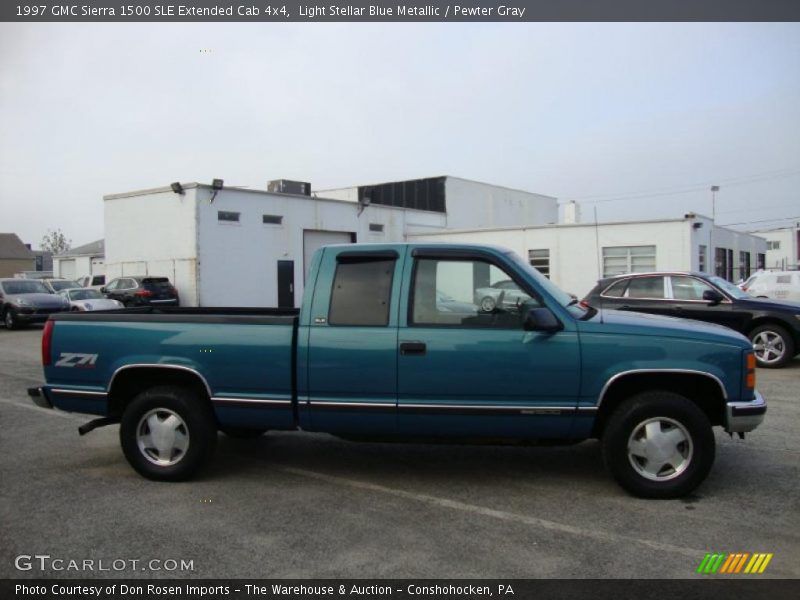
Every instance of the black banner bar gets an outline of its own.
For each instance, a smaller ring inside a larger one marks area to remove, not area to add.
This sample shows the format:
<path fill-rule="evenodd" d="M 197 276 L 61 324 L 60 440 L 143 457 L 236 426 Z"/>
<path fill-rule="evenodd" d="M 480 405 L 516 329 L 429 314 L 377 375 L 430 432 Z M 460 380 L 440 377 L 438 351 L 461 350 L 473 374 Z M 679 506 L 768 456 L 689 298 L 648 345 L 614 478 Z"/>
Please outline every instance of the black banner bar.
<path fill-rule="evenodd" d="M 0 599 L 80 600 L 92 598 L 103 600 L 250 600 L 257 598 L 268 600 L 299 600 L 313 598 L 337 600 L 387 599 L 408 600 L 469 600 L 487 598 L 510 600 L 569 600 L 581 598 L 596 600 L 614 600 L 655 597 L 666 600 L 677 599 L 686 600 L 713 598 L 760 600 L 786 600 L 800 597 L 800 581 L 767 579 L 756 576 L 710 577 L 693 580 L 522 580 L 517 579 L 417 580 L 199 580 L 93 579 L 0 580 Z"/>
<path fill-rule="evenodd" d="M 79 0 L 73 4 L 67 1 L 6 0 L 0 4 L 0 21 L 45 22 L 300 22 L 566 22 L 573 21 L 618 22 L 656 21 L 661 22 L 705 21 L 724 22 L 747 21 L 800 21 L 800 0 L 510 0 L 506 2 L 495 2 L 464 0 L 460 2 L 374 1 L 254 0 L 249 2 L 240 0 L 181 0 L 177 2 L 145 0 Z"/>

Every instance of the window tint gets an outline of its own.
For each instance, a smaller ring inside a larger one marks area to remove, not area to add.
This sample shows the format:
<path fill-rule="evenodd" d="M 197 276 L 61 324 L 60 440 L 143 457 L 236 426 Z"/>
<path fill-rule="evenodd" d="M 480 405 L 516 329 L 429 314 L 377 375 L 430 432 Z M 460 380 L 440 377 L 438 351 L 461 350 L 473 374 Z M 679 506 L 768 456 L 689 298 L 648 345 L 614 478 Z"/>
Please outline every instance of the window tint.
<path fill-rule="evenodd" d="M 628 287 L 626 296 L 632 298 L 642 298 L 659 299 L 664 298 L 664 277 L 640 277 L 631 279 Z"/>
<path fill-rule="evenodd" d="M 691 277 L 679 276 L 672 276 L 671 279 L 673 299 L 680 300 L 703 300 L 703 293 L 707 290 L 713 290 L 710 286 L 700 280 Z"/>
<path fill-rule="evenodd" d="M 328 322 L 333 325 L 368 326 L 388 326 L 391 289 L 395 264 L 395 260 L 369 260 L 359 259 L 338 262 L 334 278 Z"/>
<path fill-rule="evenodd" d="M 602 295 L 612 297 L 622 297 L 628 284 L 629 280 L 624 279 L 614 284 L 603 292 Z"/>
<path fill-rule="evenodd" d="M 415 264 L 412 308 L 410 320 L 413 325 L 446 325 L 467 327 L 518 328 L 522 327 L 522 317 L 529 309 L 541 305 L 509 278 L 508 274 L 496 266 L 480 260 L 418 259 Z"/>

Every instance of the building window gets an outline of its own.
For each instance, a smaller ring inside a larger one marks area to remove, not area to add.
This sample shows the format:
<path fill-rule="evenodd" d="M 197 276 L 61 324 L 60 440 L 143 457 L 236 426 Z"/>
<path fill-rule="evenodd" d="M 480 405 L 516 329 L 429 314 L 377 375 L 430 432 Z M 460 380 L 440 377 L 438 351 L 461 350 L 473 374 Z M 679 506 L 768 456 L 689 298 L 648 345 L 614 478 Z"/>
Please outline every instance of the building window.
<path fill-rule="evenodd" d="M 240 212 L 222 211 L 218 211 L 218 221 L 222 222 L 239 223 L 240 219 Z"/>
<path fill-rule="evenodd" d="M 656 246 L 621 246 L 619 247 L 605 247 L 602 249 L 603 257 L 603 277 L 607 277 L 627 273 L 638 273 L 654 271 L 656 267 Z"/>
<path fill-rule="evenodd" d="M 279 215 L 273 215 L 264 214 L 262 217 L 262 224 L 278 225 L 282 225 L 282 221 L 283 217 Z"/>
<path fill-rule="evenodd" d="M 703 245 L 699 245 L 698 262 L 698 270 L 703 273 L 706 272 L 707 252 L 707 246 Z"/>
<path fill-rule="evenodd" d="M 767 241 L 766 246 L 767 250 L 779 250 L 780 248 L 780 241 Z"/>
<path fill-rule="evenodd" d="M 762 253 L 757 253 L 757 269 L 760 270 L 764 270 L 765 268 L 765 263 L 766 255 Z"/>
<path fill-rule="evenodd" d="M 383 233 L 384 229 L 384 225 L 383 224 L 375 223 L 370 223 L 369 226 L 369 231 L 373 233 Z"/>
<path fill-rule="evenodd" d="M 535 249 L 528 252 L 530 265 L 537 269 L 541 274 L 550 279 L 550 253 L 549 249 Z"/>
<path fill-rule="evenodd" d="M 739 278 L 742 280 L 746 280 L 751 275 L 750 253 L 745 251 L 740 251 L 739 256 Z"/>

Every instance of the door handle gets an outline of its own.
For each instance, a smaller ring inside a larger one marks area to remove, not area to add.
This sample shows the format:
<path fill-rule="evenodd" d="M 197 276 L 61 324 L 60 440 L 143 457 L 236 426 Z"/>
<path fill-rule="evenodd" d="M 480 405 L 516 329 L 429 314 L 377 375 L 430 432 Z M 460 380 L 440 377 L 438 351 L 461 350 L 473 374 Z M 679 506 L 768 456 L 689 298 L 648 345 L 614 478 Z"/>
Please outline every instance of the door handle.
<path fill-rule="evenodd" d="M 426 355 L 426 344 L 421 342 L 401 342 L 399 348 L 400 346 L 400 355 Z"/>

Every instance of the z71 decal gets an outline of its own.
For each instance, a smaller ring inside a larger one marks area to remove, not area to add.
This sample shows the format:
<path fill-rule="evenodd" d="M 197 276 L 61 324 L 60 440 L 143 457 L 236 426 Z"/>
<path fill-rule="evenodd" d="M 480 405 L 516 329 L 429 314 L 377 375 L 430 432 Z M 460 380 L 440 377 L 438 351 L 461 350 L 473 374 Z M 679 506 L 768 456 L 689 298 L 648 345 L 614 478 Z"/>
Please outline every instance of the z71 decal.
<path fill-rule="evenodd" d="M 94 368 L 98 355 L 96 354 L 72 353 L 62 352 L 55 364 L 56 367 L 67 367 L 90 368 Z"/>

